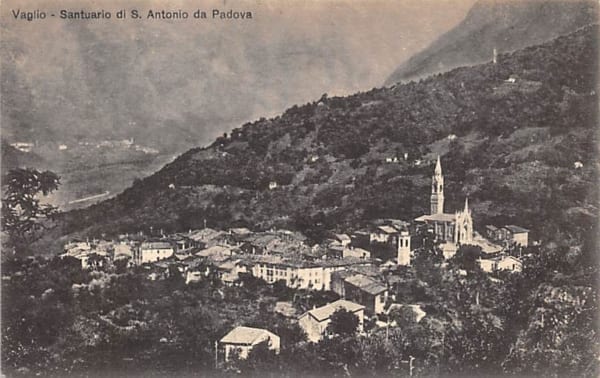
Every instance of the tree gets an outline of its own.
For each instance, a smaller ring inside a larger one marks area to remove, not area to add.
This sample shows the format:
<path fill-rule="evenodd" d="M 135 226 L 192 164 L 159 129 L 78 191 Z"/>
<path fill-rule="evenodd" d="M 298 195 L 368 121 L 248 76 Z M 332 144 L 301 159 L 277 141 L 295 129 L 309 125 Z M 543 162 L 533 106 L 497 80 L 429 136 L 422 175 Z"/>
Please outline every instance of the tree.
<path fill-rule="evenodd" d="M 335 311 L 331 316 L 331 321 L 326 329 L 331 333 L 342 336 L 350 336 L 354 334 L 358 328 L 359 320 L 357 316 L 351 312 L 350 312 L 342 308 Z"/>
<path fill-rule="evenodd" d="M 459 267 L 468 271 L 473 271 L 477 269 L 478 265 L 477 261 L 482 254 L 482 248 L 478 246 L 466 245 L 461 245 L 458 250 L 455 256 L 454 255 L 454 260 Z"/>
<path fill-rule="evenodd" d="M 47 219 L 53 219 L 59 210 L 52 205 L 40 203 L 39 194 L 47 195 L 57 189 L 60 183 L 60 178 L 54 173 L 50 171 L 41 172 L 37 170 L 28 168 L 23 169 L 19 168 L 10 170 L 6 176 L 2 204 L 2 230 L 8 234 L 10 244 L 15 250 L 22 249 L 40 237 L 40 230 L 47 228 Z"/>
<path fill-rule="evenodd" d="M 236 362 L 237 366 L 244 375 L 255 375 L 259 373 L 269 372 L 274 373 L 279 369 L 276 352 L 269 348 L 269 341 L 266 340 L 253 346 L 246 359 L 241 359 Z"/>
<path fill-rule="evenodd" d="M 417 315 L 413 308 L 409 306 L 403 306 L 401 307 L 392 309 L 389 314 L 389 317 L 392 322 L 395 321 L 398 326 L 402 329 L 408 328 L 408 327 L 412 326 L 417 323 Z"/>

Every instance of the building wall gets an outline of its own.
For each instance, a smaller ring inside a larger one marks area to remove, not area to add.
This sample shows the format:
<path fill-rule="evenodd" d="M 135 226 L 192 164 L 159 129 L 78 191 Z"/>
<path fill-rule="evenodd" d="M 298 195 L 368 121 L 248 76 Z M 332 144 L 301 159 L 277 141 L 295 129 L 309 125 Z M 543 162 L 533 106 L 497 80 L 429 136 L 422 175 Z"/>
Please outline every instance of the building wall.
<path fill-rule="evenodd" d="M 225 354 L 225 361 L 229 360 L 236 349 L 239 351 L 239 359 L 246 359 L 253 348 L 256 345 L 267 340 L 269 341 L 268 348 L 278 354 L 280 350 L 280 339 L 278 335 L 272 334 L 265 334 L 258 339 L 251 345 L 246 345 L 224 344 Z"/>
<path fill-rule="evenodd" d="M 497 267 L 497 269 L 502 270 L 508 270 L 516 272 L 521 272 L 522 270 L 522 264 L 519 262 L 511 258 L 507 258 L 498 262 Z"/>
<path fill-rule="evenodd" d="M 397 264 L 399 265 L 410 266 L 410 236 L 402 235 L 398 239 L 398 243 Z"/>
<path fill-rule="evenodd" d="M 172 248 L 167 248 L 163 249 L 141 249 L 141 263 L 154 262 L 167 258 L 172 256 L 174 252 Z"/>
<path fill-rule="evenodd" d="M 324 284 L 323 279 L 324 276 L 323 271 L 323 267 L 311 267 L 309 268 L 297 268 L 298 288 L 303 289 L 310 289 L 321 290 Z"/>
<path fill-rule="evenodd" d="M 436 240 L 443 241 L 453 241 L 455 234 L 455 226 L 454 222 L 435 221 L 431 221 L 427 223 L 430 223 L 433 227 Z"/>
<path fill-rule="evenodd" d="M 342 257 L 345 258 L 351 257 L 355 258 L 364 259 L 370 259 L 371 255 L 370 252 L 363 249 L 345 248 L 342 253 Z"/>
<path fill-rule="evenodd" d="M 387 296 L 387 292 L 385 293 L 379 294 L 375 296 L 374 297 L 374 311 L 377 315 L 384 312 L 385 301 Z"/>
<path fill-rule="evenodd" d="M 345 266 L 329 266 L 323 268 L 323 290 L 330 291 L 328 290 L 333 290 L 332 273 L 339 271 L 343 271 L 347 269 L 347 267 Z"/>
<path fill-rule="evenodd" d="M 494 260 L 482 259 L 480 261 L 479 259 L 480 266 L 483 271 L 489 273 L 495 270 L 496 268 L 496 263 Z"/>
<path fill-rule="evenodd" d="M 236 345 L 226 344 L 225 347 L 225 361 L 229 361 L 229 360 L 232 356 L 233 355 L 235 350 L 237 350 L 239 354 L 238 355 L 240 359 L 245 359 L 249 356 L 248 355 L 252 348 L 251 346 L 246 346 Z"/>
<path fill-rule="evenodd" d="M 329 318 L 321 321 L 320 322 L 311 315 L 307 313 L 299 319 L 298 325 L 306 332 L 308 341 L 313 342 L 318 342 L 323 339 L 327 332 L 327 327 L 331 321 Z M 364 310 L 360 310 L 353 313 L 358 317 L 358 323 L 357 332 L 362 333 L 364 329 Z"/>
<path fill-rule="evenodd" d="M 312 289 L 319 290 L 323 289 L 325 284 L 324 280 L 323 267 L 303 267 L 287 266 L 279 264 L 261 263 L 256 263 L 252 269 L 252 275 L 258 278 L 264 279 L 267 283 L 274 283 L 281 280 L 285 281 L 286 285 L 291 288 L 302 289 Z M 330 284 L 327 281 L 327 286 Z"/>
<path fill-rule="evenodd" d="M 298 323 L 301 328 L 306 332 L 308 341 L 313 342 L 318 342 L 322 339 L 327 327 L 330 322 L 330 319 L 327 319 L 321 322 L 318 321 L 313 317 L 309 314 L 306 314 L 300 318 Z"/>
<path fill-rule="evenodd" d="M 372 243 L 374 242 L 385 243 L 389 242 L 390 238 L 390 235 L 383 233 L 371 233 L 370 236 L 370 242 Z"/>
<path fill-rule="evenodd" d="M 512 239 L 512 241 L 521 246 L 526 247 L 528 246 L 528 233 L 516 233 L 518 234 L 513 234 Z"/>

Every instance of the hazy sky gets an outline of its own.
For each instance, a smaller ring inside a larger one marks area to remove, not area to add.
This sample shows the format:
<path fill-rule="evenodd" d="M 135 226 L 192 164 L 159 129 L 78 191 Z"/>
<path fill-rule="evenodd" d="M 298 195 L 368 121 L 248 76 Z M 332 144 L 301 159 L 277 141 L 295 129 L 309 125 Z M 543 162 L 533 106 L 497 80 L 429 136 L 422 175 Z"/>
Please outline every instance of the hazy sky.
<path fill-rule="evenodd" d="M 462 20 L 475 0 L 337 1 L 260 1 L 256 2 L 226 1 L 25 1 L 1 0 L 2 135 L 10 139 L 45 138 L 49 139 L 133 137 L 158 147 L 179 149 L 205 144 L 222 132 L 263 116 L 273 116 L 292 105 L 312 101 L 324 94 L 347 94 L 381 85 L 397 66 Z M 114 13 L 120 9 L 138 9 L 145 18 L 148 10 L 184 10 L 189 12 L 189 20 L 117 20 Z M 61 9 L 76 11 L 106 10 L 113 14 L 110 20 L 62 20 L 57 17 Z M 224 21 L 211 19 L 211 9 L 252 11 L 253 20 Z M 47 12 L 47 19 L 29 22 L 14 19 L 11 11 L 18 9 L 32 11 L 38 9 Z M 207 10 L 209 20 L 198 20 L 191 18 L 195 9 Z"/>

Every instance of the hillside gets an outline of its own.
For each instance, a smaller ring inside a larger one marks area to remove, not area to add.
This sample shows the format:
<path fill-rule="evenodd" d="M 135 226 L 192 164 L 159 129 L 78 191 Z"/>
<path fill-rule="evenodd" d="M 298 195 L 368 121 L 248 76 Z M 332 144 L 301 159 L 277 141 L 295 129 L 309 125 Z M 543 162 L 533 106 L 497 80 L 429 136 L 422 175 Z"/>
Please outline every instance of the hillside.
<path fill-rule="evenodd" d="M 446 211 L 454 211 L 469 196 L 477 227 L 489 222 L 514 223 L 532 229 L 535 237 L 580 241 L 585 234 L 593 238 L 598 206 L 597 103 L 598 47 L 595 40 L 599 29 L 596 24 L 541 45 L 502 55 L 500 63 L 461 68 L 420 81 L 356 94 L 348 97 L 322 97 L 319 101 L 290 108 L 280 116 L 247 124 L 218 139 L 210 146 L 190 150 L 152 176 L 139 180 L 117 197 L 86 209 L 64 214 L 58 228 L 43 242 L 59 244 L 74 236 L 109 234 L 147 230 L 151 225 L 169 230 L 185 230 L 202 227 L 204 220 L 212 227 L 243 225 L 256 229 L 277 226 L 299 229 L 318 239 L 322 229 L 352 227 L 367 219 L 390 217 L 410 220 L 428 210 L 431 165 L 438 154 L 442 155 L 446 184 Z M 398 163 L 386 163 L 385 158 L 399 157 Z M 267 189 L 270 181 L 278 182 L 277 189 Z M 511 75 L 519 76 L 514 83 L 506 82 Z M 575 170 L 574 163 L 580 161 L 584 166 Z"/>
<path fill-rule="evenodd" d="M 38 167 L 42 168 L 47 166 L 48 164 L 42 157 L 34 153 L 25 153 L 12 146 L 2 138 L 0 148 L 1 156 L 0 160 L 1 166 L 1 172 L 7 172 L 8 170 L 20 167 Z"/>
<path fill-rule="evenodd" d="M 599 9 L 597 1 L 583 0 L 538 0 L 516 1 L 479 0 L 460 24 L 443 35 L 424 50 L 418 53 L 397 68 L 387 80 L 386 85 L 412 80 L 459 67 L 491 61 L 494 47 L 500 52 L 510 52 L 524 47 L 542 43 L 558 36 L 572 32 L 583 26 L 596 22 Z"/>

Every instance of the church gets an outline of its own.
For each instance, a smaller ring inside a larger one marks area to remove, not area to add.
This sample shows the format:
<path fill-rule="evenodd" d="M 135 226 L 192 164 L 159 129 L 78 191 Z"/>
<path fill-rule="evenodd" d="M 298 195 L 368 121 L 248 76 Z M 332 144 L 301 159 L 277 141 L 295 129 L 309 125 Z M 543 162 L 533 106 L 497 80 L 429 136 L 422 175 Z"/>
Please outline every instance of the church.
<path fill-rule="evenodd" d="M 432 190 L 430 202 L 430 214 L 423 215 L 415 219 L 416 222 L 423 223 L 431 226 L 434 232 L 437 241 L 446 242 L 450 242 L 458 245 L 472 242 L 473 238 L 473 225 L 471 213 L 468 206 L 468 199 L 465 199 L 465 205 L 463 211 L 458 211 L 453 214 L 444 212 L 444 178 L 442 172 L 440 157 L 438 156 L 432 179 Z"/>

